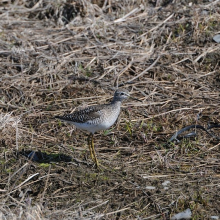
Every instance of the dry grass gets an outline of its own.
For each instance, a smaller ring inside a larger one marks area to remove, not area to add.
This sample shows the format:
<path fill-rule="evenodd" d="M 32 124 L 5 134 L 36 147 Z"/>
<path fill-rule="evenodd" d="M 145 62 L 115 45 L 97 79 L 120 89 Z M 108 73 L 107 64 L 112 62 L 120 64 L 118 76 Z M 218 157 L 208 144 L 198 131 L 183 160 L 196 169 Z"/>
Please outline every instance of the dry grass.
<path fill-rule="evenodd" d="M 177 130 L 189 125 L 198 124 L 206 127 L 211 123 L 220 124 L 220 110 L 220 73 L 219 69 L 220 51 L 219 46 L 211 38 L 220 31 L 220 1 L 171 1 L 129 0 L 117 1 L 109 0 L 91 1 L 81 0 L 55 1 L 49 0 L 15 1 L 5 0 L 0 3 L 0 69 L 1 73 L 0 158 L 1 165 L 0 192 L 0 219 L 169 219 L 173 214 L 191 208 L 193 219 L 209 219 L 212 215 L 220 216 L 219 186 L 220 164 L 219 141 L 200 130 L 196 139 L 184 139 L 178 143 L 166 143 Z M 97 170 L 90 159 L 85 134 L 53 119 L 55 115 L 73 111 L 77 108 L 109 101 L 116 87 L 126 87 L 134 97 L 141 99 L 142 103 L 129 100 L 123 104 L 123 109 L 119 122 L 112 128 L 96 135 L 95 142 L 98 157 L 103 167 Z M 35 161 L 30 160 L 31 153 L 35 152 Z M 164 181 L 170 181 L 166 189 L 163 185 Z M 219 127 L 212 130 L 219 136 Z"/>

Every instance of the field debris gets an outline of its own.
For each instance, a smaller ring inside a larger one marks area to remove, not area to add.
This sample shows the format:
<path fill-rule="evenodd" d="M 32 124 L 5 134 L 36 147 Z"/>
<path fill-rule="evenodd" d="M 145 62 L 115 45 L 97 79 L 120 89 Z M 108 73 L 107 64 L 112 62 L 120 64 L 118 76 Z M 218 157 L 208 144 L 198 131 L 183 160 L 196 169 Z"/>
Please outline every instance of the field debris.
<path fill-rule="evenodd" d="M 0 218 L 5 219 L 117 219 L 167 219 L 185 210 L 192 219 L 208 219 L 212 216 L 218 216 L 220 204 L 219 195 L 220 175 L 220 145 L 218 137 L 220 136 L 220 62 L 220 48 L 217 42 L 220 31 L 220 0 L 184 0 L 180 1 L 152 0 L 30 0 L 0 1 L 0 148 Z M 85 107 L 110 101 L 117 87 L 127 89 L 132 96 L 142 101 L 129 100 L 122 105 L 122 111 L 117 122 L 108 130 L 95 134 L 95 150 L 102 168 L 97 170 L 93 165 L 87 146 L 87 134 L 54 119 L 54 115 L 62 115 Z"/>

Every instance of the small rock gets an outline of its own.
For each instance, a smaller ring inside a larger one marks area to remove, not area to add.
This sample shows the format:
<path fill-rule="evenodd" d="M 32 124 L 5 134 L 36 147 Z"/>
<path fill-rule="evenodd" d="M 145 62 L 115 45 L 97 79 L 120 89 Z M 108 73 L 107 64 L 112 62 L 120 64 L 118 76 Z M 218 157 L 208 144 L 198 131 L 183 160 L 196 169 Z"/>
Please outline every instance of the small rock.
<path fill-rule="evenodd" d="M 162 184 L 164 187 L 168 185 L 169 183 L 170 185 L 170 181 L 167 180 L 162 183 Z"/>
<path fill-rule="evenodd" d="M 146 189 L 151 190 L 155 189 L 157 187 L 151 186 L 146 186 Z"/>
<path fill-rule="evenodd" d="M 218 34 L 214 36 L 213 39 L 215 42 L 220 43 L 220 34 Z"/>
<path fill-rule="evenodd" d="M 170 219 L 172 220 L 176 220 L 187 219 L 191 219 L 191 217 L 192 213 L 190 209 L 189 208 L 187 209 L 186 210 L 175 215 Z"/>

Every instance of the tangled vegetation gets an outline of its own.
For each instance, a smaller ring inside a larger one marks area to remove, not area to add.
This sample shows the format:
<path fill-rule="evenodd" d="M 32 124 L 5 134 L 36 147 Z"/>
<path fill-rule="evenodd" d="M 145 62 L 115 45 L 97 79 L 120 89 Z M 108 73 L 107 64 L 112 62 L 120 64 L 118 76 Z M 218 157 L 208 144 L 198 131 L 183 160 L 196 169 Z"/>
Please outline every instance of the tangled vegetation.
<path fill-rule="evenodd" d="M 212 38 L 220 32 L 220 0 L 183 0 L 179 1 L 157 0 L 30 0 L 2 0 L 0 4 L 0 82 L 1 106 L 0 119 L 0 161 L 1 165 L 0 184 L 0 218 L 5 219 L 142 219 L 169 219 L 175 214 L 188 209 L 192 210 L 192 219 L 210 219 L 212 215 L 220 217 L 220 163 L 219 140 L 215 137 L 219 136 L 220 113 L 220 69 L 220 46 Z M 114 90 L 119 87 L 126 88 L 132 95 L 143 102 L 137 102 L 131 99 L 123 103 L 121 117 L 111 129 L 95 134 L 95 146 L 98 159 L 102 165 L 100 169 L 96 169 L 90 157 L 87 145 L 87 134 L 70 126 L 55 120 L 53 116 L 71 112 L 86 106 L 105 103 L 111 100 Z M 187 139 L 183 134 L 195 133 L 196 127 L 181 134 L 183 138 L 169 143 L 168 141 L 175 132 L 188 125 L 200 125 L 206 128 L 211 125 L 217 125 L 210 131 L 216 136 L 210 136 L 206 131 L 197 129 L 197 135 Z"/>

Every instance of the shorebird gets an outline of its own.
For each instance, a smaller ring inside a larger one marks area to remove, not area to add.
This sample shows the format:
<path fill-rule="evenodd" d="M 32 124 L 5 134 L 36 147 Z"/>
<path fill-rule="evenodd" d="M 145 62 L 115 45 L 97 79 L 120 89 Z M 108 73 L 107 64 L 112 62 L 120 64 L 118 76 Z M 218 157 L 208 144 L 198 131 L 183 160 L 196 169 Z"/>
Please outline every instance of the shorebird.
<path fill-rule="evenodd" d="M 109 104 L 106 104 L 90 106 L 84 109 L 77 111 L 76 111 L 71 114 L 66 114 L 62 116 L 58 116 L 54 117 L 56 118 L 74 125 L 78 128 L 90 132 L 89 136 L 88 137 L 88 142 L 90 153 L 92 159 L 96 165 L 97 167 L 99 164 L 96 155 L 94 147 L 94 133 L 103 130 L 105 130 L 111 127 L 115 122 L 120 114 L 121 106 L 122 101 L 126 99 L 130 96 L 128 91 L 124 89 L 119 89 L 115 91 L 113 99 Z M 140 101 L 140 100 L 130 97 L 133 99 Z"/>

